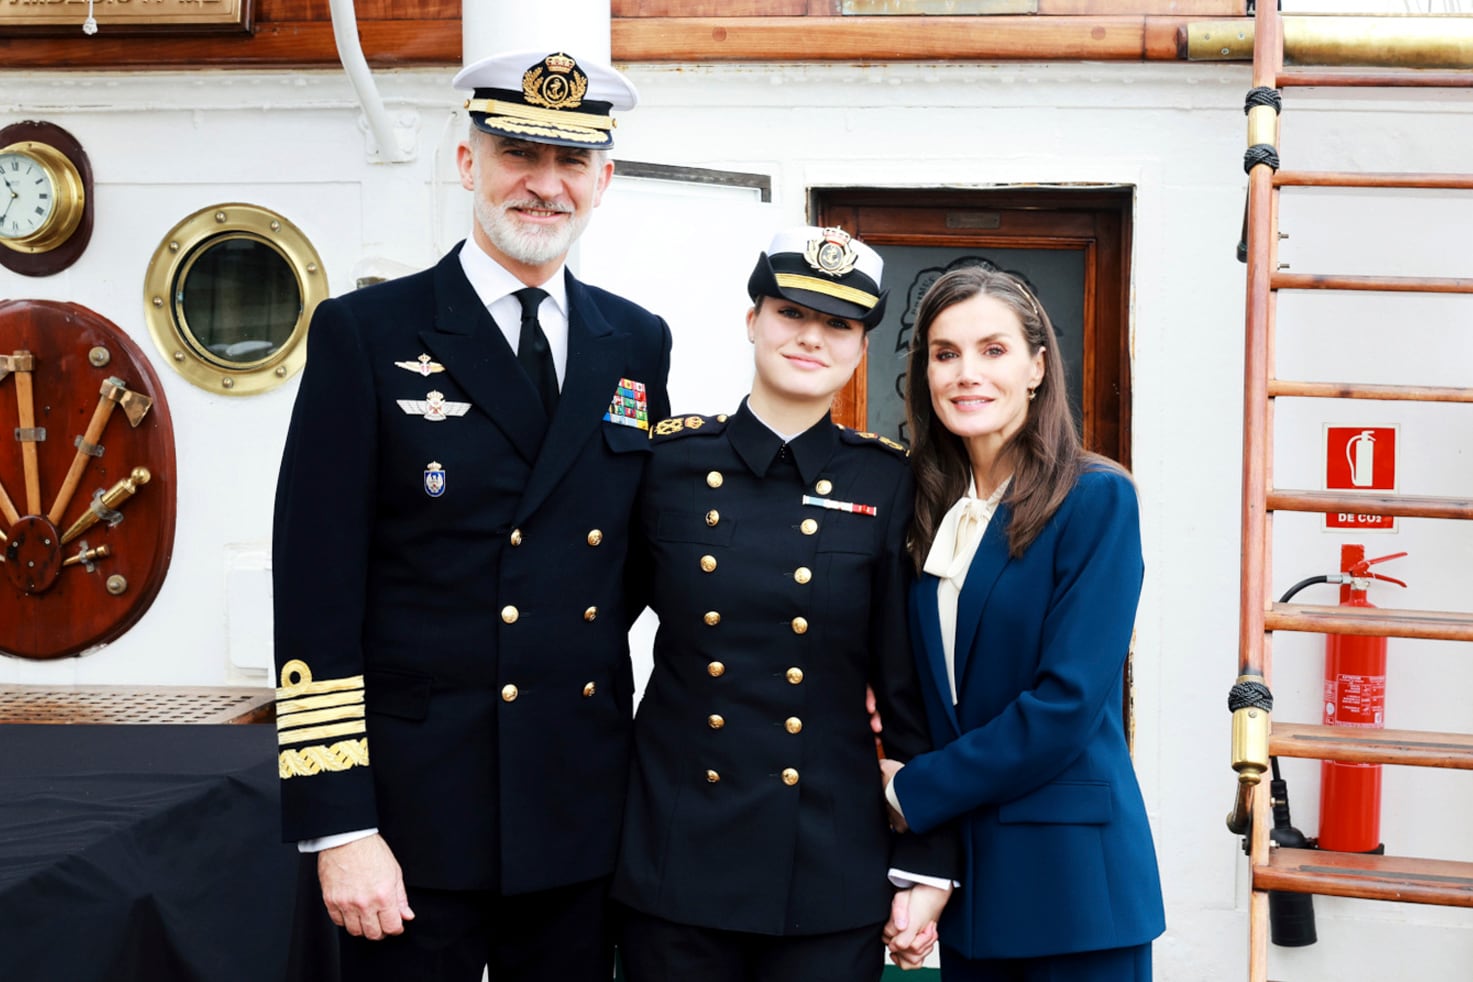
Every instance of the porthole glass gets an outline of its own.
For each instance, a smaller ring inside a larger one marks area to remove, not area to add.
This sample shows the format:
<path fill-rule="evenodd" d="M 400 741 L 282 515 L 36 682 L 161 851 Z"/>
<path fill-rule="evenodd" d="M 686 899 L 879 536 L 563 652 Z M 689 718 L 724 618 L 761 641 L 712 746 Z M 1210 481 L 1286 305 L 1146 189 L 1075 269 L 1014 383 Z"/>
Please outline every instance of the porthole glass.
<path fill-rule="evenodd" d="M 248 235 L 222 235 L 203 242 L 181 266 L 174 290 L 177 319 L 184 335 L 203 357 L 233 368 L 251 366 L 271 358 L 289 342 L 302 311 L 302 295 L 288 259 L 271 244 Z"/>
<path fill-rule="evenodd" d="M 242 395 L 271 389 L 299 370 L 305 359 L 304 341 L 312 310 L 329 292 L 319 257 L 303 234 L 284 217 L 254 205 L 222 204 L 196 212 L 171 230 L 154 254 L 145 283 L 145 312 L 155 342 L 171 366 L 194 384 L 223 394 Z"/>

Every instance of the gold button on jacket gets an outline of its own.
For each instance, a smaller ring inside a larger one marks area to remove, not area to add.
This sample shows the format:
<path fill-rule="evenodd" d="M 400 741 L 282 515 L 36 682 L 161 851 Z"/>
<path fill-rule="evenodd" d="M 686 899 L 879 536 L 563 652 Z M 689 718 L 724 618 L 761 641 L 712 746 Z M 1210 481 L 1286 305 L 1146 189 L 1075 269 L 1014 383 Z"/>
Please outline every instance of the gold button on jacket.
<path fill-rule="evenodd" d="M 784 784 L 791 786 L 796 785 L 799 781 L 799 772 L 793 768 L 785 768 L 781 773 L 781 778 Z"/>
<path fill-rule="evenodd" d="M 512 605 L 507 605 L 501 609 L 501 619 L 507 624 L 513 624 L 518 620 L 519 616 L 518 608 Z"/>
<path fill-rule="evenodd" d="M 519 695 L 518 687 L 512 684 L 506 684 L 501 691 L 501 697 L 504 702 L 510 703 L 515 701 Z"/>

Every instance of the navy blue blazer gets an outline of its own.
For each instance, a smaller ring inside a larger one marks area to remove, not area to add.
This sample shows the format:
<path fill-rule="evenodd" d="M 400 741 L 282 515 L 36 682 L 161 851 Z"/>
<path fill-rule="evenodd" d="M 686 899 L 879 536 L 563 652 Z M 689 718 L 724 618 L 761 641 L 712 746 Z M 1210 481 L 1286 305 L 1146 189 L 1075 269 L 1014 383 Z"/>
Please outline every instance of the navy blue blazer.
<path fill-rule="evenodd" d="M 308 364 L 295 405 L 278 482 L 273 543 L 275 626 L 284 836 L 295 840 L 378 826 L 413 886 L 518 893 L 592 879 L 612 872 L 627 781 L 632 705 L 625 567 L 637 492 L 650 451 L 647 431 L 605 419 L 618 394 L 643 386 L 649 421 L 668 414 L 669 331 L 660 317 L 567 275 L 570 320 L 567 371 L 556 413 L 549 421 L 529 380 L 463 272 L 456 249 L 429 270 L 323 302 L 310 325 Z"/>
<path fill-rule="evenodd" d="M 1012 512 L 1000 506 L 978 548 L 959 597 L 955 652 L 959 701 L 952 705 L 940 637 L 936 577 L 924 574 L 912 589 L 910 619 L 936 751 L 913 758 L 895 778 L 895 791 L 911 828 L 921 832 L 958 820 L 965 853 L 964 873 L 941 922 L 941 941 L 969 958 L 1027 958 L 1144 944 L 1164 931 L 1164 915 L 1153 842 L 1122 726 L 1123 672 L 1143 576 L 1137 499 L 1127 475 L 1097 466 L 1086 471 L 1039 536 L 1020 557 L 1009 557 L 1006 531 Z"/>

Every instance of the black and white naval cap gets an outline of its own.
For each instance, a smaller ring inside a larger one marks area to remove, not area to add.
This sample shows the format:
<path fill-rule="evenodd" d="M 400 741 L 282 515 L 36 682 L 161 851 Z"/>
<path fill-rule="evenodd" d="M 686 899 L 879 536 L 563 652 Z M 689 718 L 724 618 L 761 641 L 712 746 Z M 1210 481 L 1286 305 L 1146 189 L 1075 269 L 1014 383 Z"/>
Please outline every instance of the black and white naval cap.
<path fill-rule="evenodd" d="M 463 68 L 451 83 L 456 89 L 473 91 L 465 105 L 475 126 L 485 132 L 540 143 L 594 149 L 612 148 L 615 123 L 612 112 L 632 109 L 638 102 L 638 92 L 625 76 L 610 66 L 562 52 L 527 50 L 490 55 Z"/>
<path fill-rule="evenodd" d="M 883 261 L 875 250 L 837 227 L 800 226 L 779 231 L 772 240 L 766 252 L 761 254 L 748 282 L 749 297 L 755 301 L 758 296 L 781 297 L 818 311 L 860 321 L 867 330 L 877 325 L 883 316 L 888 291 L 881 288 Z"/>

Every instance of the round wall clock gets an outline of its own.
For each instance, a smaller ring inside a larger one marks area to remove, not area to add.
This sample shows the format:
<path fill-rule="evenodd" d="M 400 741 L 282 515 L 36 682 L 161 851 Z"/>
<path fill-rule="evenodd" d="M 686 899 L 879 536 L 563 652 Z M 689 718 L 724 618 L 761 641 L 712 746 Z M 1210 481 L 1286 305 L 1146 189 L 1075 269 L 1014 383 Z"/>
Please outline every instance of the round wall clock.
<path fill-rule="evenodd" d="M 59 126 L 42 122 L 22 122 L 0 129 L 0 264 L 23 275 L 42 276 L 54 274 L 76 262 L 91 237 L 93 207 L 91 166 L 79 142 Z"/>

